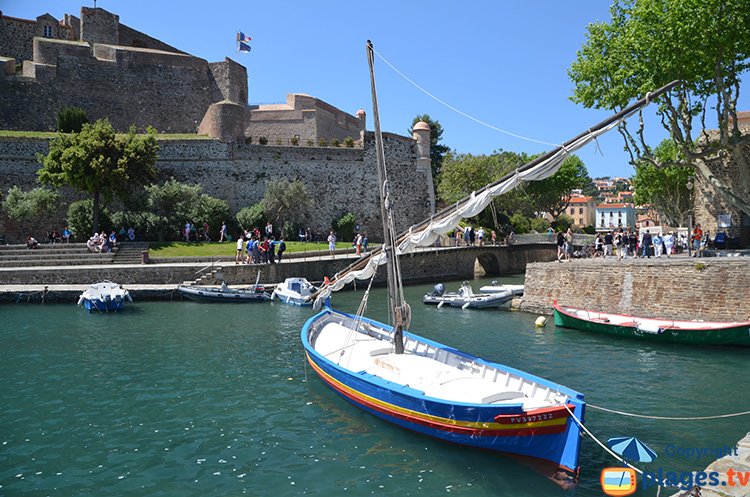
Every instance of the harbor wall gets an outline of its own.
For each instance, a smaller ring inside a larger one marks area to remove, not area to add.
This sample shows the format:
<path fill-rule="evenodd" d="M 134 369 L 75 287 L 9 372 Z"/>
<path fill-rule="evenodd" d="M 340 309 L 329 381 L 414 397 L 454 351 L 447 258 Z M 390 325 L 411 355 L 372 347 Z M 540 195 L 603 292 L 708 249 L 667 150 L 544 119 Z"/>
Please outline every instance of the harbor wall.
<path fill-rule="evenodd" d="M 245 285 L 254 283 L 260 270 L 262 283 L 278 283 L 289 277 L 303 276 L 312 281 L 322 281 L 326 276 L 332 277 L 359 258 L 349 255 L 340 255 L 335 258 L 305 259 L 296 260 L 291 258 L 280 264 L 237 265 L 229 258 L 221 261 L 211 260 L 175 263 L 174 259 L 160 263 L 136 265 L 130 264 L 70 267 L 22 268 L 0 270 L 0 285 L 70 285 L 89 284 L 94 281 L 109 280 L 124 284 L 176 285 L 194 281 L 214 270 L 221 270 L 226 281 L 234 285 Z M 522 273 L 528 263 L 553 258 L 555 248 L 545 245 L 493 247 L 470 249 L 449 249 L 419 252 L 401 258 L 403 280 L 408 283 L 448 281 L 473 278 L 477 261 L 484 259 L 486 265 L 494 270 L 487 275 L 514 274 Z M 375 285 L 385 285 L 385 270 L 377 272 Z M 205 278 L 202 284 L 214 284 L 213 278 Z"/>
<path fill-rule="evenodd" d="M 739 321 L 750 320 L 750 258 L 699 258 L 675 260 L 654 259 L 614 260 L 577 260 L 570 263 L 531 263 L 526 267 L 525 292 L 519 304 L 519 310 L 547 314 L 552 312 L 552 303 L 555 299 L 562 304 L 598 311 L 649 317 L 727 321 Z"/>

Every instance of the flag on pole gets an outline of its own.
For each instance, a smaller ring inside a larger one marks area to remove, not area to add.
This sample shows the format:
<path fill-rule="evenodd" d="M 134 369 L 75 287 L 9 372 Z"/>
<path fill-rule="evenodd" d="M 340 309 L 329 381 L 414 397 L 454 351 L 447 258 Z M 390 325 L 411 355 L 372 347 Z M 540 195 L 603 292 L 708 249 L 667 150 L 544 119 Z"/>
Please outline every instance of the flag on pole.
<path fill-rule="evenodd" d="M 249 52 L 251 51 L 251 47 L 247 44 L 243 42 L 239 41 L 241 42 L 238 42 L 238 51 L 243 52 Z"/>
<path fill-rule="evenodd" d="M 239 31 L 237 33 L 237 41 L 240 42 L 248 42 L 252 40 L 252 38 L 244 34 L 243 32 Z"/>

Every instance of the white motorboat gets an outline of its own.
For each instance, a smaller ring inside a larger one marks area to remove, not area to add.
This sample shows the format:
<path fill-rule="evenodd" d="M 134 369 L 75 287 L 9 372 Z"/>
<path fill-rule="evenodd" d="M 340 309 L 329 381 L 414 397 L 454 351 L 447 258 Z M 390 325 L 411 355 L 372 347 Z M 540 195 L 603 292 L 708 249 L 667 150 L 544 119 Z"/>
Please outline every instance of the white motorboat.
<path fill-rule="evenodd" d="M 426 294 L 423 298 L 423 303 L 431 305 L 437 305 L 439 308 L 448 305 L 452 307 L 459 307 L 463 309 L 472 308 L 481 308 L 504 307 L 509 308 L 514 295 L 511 290 L 507 290 L 500 292 L 474 294 L 471 285 L 465 281 L 456 293 L 447 293 L 443 284 L 437 284 L 430 293 Z"/>
<path fill-rule="evenodd" d="M 103 312 L 116 311 L 123 309 L 125 301 L 133 301 L 128 291 L 124 289 L 121 285 L 106 280 L 98 283 L 92 284 L 80 295 L 77 303 L 79 306 L 83 305 L 86 310 L 90 312 L 97 311 Z"/>
<path fill-rule="evenodd" d="M 480 287 L 480 292 L 485 293 L 500 293 L 508 291 L 512 292 L 514 296 L 522 296 L 524 292 L 524 285 L 504 284 L 500 284 L 496 281 L 492 281 L 490 285 L 487 285 Z"/>
<path fill-rule="evenodd" d="M 280 302 L 290 304 L 302 306 L 312 306 L 312 301 L 311 297 L 313 292 L 317 291 L 317 288 L 305 278 L 293 277 L 285 279 L 283 283 L 278 284 L 275 288 L 272 294 L 272 298 L 278 298 Z"/>

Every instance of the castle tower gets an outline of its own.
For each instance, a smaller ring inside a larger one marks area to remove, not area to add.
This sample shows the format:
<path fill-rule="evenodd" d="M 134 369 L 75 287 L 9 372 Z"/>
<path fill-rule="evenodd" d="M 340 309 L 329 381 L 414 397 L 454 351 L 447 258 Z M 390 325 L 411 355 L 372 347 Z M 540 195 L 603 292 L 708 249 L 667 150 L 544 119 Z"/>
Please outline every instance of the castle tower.
<path fill-rule="evenodd" d="M 98 43 L 112 45 L 119 45 L 119 16 L 100 8 L 91 8 L 81 7 L 80 32 L 80 36 L 81 40 L 92 44 Z"/>
<path fill-rule="evenodd" d="M 434 192 L 434 185 L 432 175 L 431 159 L 430 157 L 431 143 L 430 136 L 431 130 L 428 124 L 424 121 L 420 121 L 414 125 L 412 132 L 413 136 L 417 143 L 417 170 L 423 172 L 427 178 L 430 207 L 430 212 L 435 212 L 436 204 Z"/>
<path fill-rule="evenodd" d="M 360 142 L 364 142 L 364 138 L 366 130 L 366 112 L 360 108 L 356 113 L 356 117 L 359 121 Z"/>

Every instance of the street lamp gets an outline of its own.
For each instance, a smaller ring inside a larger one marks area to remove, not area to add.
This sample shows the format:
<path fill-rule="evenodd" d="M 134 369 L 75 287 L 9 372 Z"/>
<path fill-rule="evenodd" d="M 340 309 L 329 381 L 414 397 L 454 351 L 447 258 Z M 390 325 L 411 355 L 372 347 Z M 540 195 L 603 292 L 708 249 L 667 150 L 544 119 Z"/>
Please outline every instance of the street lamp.
<path fill-rule="evenodd" d="M 693 215 L 688 212 L 688 231 L 686 236 L 688 247 L 688 257 L 692 257 L 693 235 Z M 689 179 L 687 183 L 684 187 L 688 189 L 688 195 L 692 205 L 693 189 L 693 182 Z"/>

